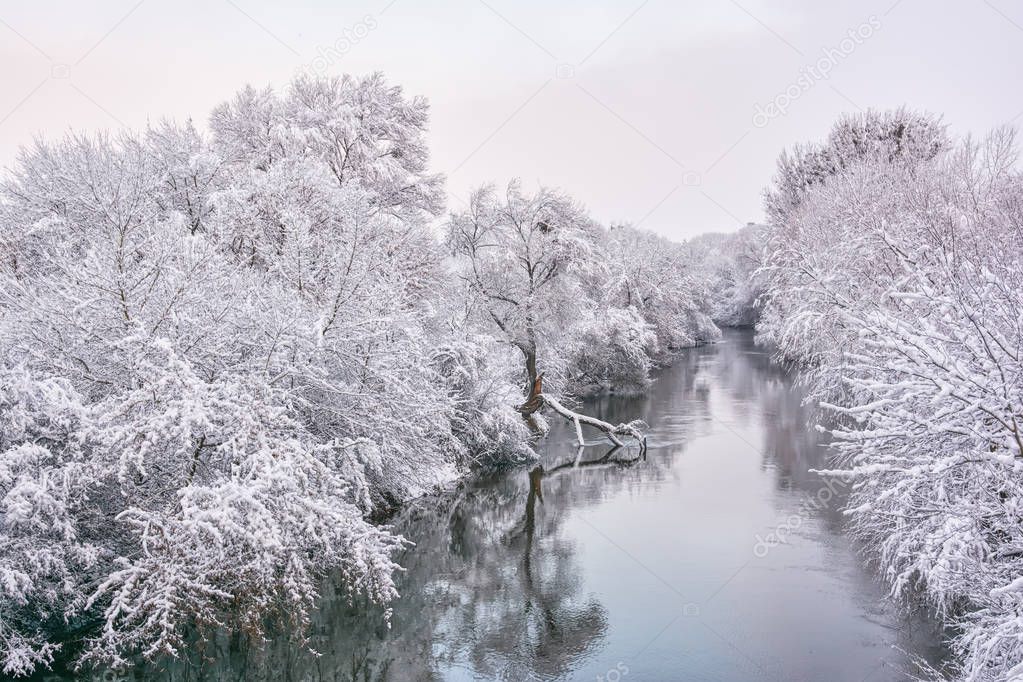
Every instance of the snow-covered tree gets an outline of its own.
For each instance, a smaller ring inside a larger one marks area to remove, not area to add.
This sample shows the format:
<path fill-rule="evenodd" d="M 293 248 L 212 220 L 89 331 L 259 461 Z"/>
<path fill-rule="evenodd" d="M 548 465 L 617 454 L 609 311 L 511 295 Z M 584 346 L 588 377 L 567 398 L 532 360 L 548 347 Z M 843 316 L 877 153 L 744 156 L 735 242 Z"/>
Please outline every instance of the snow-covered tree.
<path fill-rule="evenodd" d="M 858 328 L 864 350 L 850 356 L 841 371 L 857 399 L 832 408 L 852 421 L 836 431 L 839 449 L 853 466 L 847 474 L 855 482 L 850 508 L 857 532 L 872 544 L 897 596 L 919 588 L 941 614 L 958 623 L 961 633 L 954 642 L 962 661 L 961 678 L 972 681 L 1014 679 L 1023 672 L 1023 630 L 1019 625 L 1023 541 L 1020 526 L 1023 497 L 1023 446 L 1019 410 L 1023 395 L 1021 264 L 1023 178 L 1013 168 L 1015 153 L 1011 132 L 1002 130 L 981 145 L 966 140 L 944 160 L 935 178 L 917 180 L 918 201 L 887 229 L 885 237 L 893 265 L 893 281 L 883 296 L 862 307 L 845 310 L 848 326 Z"/>
<path fill-rule="evenodd" d="M 832 178 L 863 162 L 876 162 L 912 167 L 919 163 L 931 160 L 950 143 L 945 128 L 937 117 L 900 108 L 894 110 L 870 111 L 845 116 L 836 123 L 823 143 L 798 145 L 790 152 L 783 152 L 778 161 L 776 174 L 772 186 L 765 194 L 765 211 L 771 224 L 779 225 L 787 223 L 790 214 L 799 206 L 806 192 L 827 182 Z"/>
<path fill-rule="evenodd" d="M 759 278 L 764 289 L 761 316 L 757 327 L 759 339 L 775 344 L 780 355 L 814 374 L 815 396 L 830 396 L 844 390 L 837 370 L 845 353 L 859 348 L 858 330 L 846 324 L 842 313 L 874 302 L 890 285 L 895 271 L 894 257 L 885 240 L 888 228 L 918 200 L 919 189 L 934 177 L 942 158 L 936 154 L 948 146 L 943 129 L 932 116 L 899 111 L 884 113 L 870 112 L 838 122 L 825 144 L 813 148 L 813 152 L 828 159 L 828 170 L 819 174 L 805 153 L 796 161 L 783 155 L 774 187 L 767 194 L 767 213 L 774 221 L 767 235 L 767 248 Z M 908 222 L 902 229 L 916 229 Z"/>
<path fill-rule="evenodd" d="M 339 572 L 348 589 L 384 603 L 394 597 L 392 553 L 403 541 L 366 520 L 374 511 L 454 477 L 457 456 L 469 447 L 457 438 L 455 390 L 434 360 L 436 343 L 447 337 L 431 297 L 438 290 L 440 246 L 424 221 L 438 210 L 439 178 L 425 173 L 425 104 L 374 78 L 296 82 L 285 99 L 248 90 L 214 115 L 212 145 L 189 125 L 160 124 L 140 136 L 76 136 L 26 149 L 0 191 L 0 341 L 6 366 L 0 413 L 19 428 L 5 429 L 0 454 L 0 546 L 5 547 L 0 637 L 6 671 L 20 674 L 49 661 L 56 649 L 44 628 L 61 620 L 101 615 L 104 625 L 85 648 L 86 659 L 118 663 L 133 655 L 174 654 L 188 629 L 236 625 L 257 635 L 273 616 L 284 618 L 300 637 L 325 573 Z M 61 436 L 16 435 L 32 422 Z"/>
<path fill-rule="evenodd" d="M 920 595 L 957 630 L 952 645 L 959 656 L 956 678 L 973 682 L 1018 679 L 1023 673 L 1023 636 L 1019 616 L 1021 607 L 1023 476 L 1020 407 L 1023 396 L 1023 284 L 1020 255 L 1023 251 L 1023 178 L 1018 171 L 1014 132 L 997 129 L 981 144 L 968 139 L 951 144 L 927 119 L 901 129 L 905 111 L 881 118 L 880 134 L 858 135 L 856 126 L 840 124 L 830 139 L 843 163 L 794 192 L 786 179 L 776 185 L 774 197 L 799 197 L 774 213 L 764 273 L 768 303 L 757 329 L 787 357 L 802 363 L 818 396 L 839 421 L 829 427 L 846 468 L 831 473 L 848 477 L 853 485 L 848 514 L 897 598 Z"/>
<path fill-rule="evenodd" d="M 249 86 L 237 94 L 233 101 L 217 106 L 210 119 L 214 148 L 226 161 L 244 163 L 265 172 L 282 159 L 299 157 L 322 164 L 339 186 L 352 180 L 370 193 L 375 210 L 407 219 L 439 214 L 443 208 L 443 177 L 427 172 L 429 157 L 425 137 L 429 106 L 423 97 L 404 98 L 401 87 L 388 85 L 381 73 L 364 77 L 297 78 L 282 98 L 269 89 L 258 91 Z"/>
<path fill-rule="evenodd" d="M 558 374 L 558 362 L 563 360 L 560 343 L 567 321 L 592 314 L 592 303 L 585 294 L 581 275 L 588 269 L 596 266 L 595 253 L 598 228 L 579 205 L 561 193 L 545 188 L 532 195 L 525 194 L 518 182 L 511 182 L 502 198 L 493 187 L 484 187 L 472 193 L 467 211 L 452 215 L 447 226 L 447 244 L 461 264 L 459 272 L 479 317 L 496 327 L 505 340 L 521 352 L 524 363 L 527 394 L 540 373 L 538 356 L 546 354 L 544 372 L 552 378 Z"/>
<path fill-rule="evenodd" d="M 650 365 L 649 353 L 657 340 L 636 310 L 608 309 L 601 296 L 593 294 L 592 278 L 607 278 L 608 269 L 599 247 L 606 233 L 578 204 L 559 192 L 542 187 L 535 195 L 525 195 L 517 181 L 511 182 L 502 199 L 491 186 L 474 191 L 467 211 L 451 215 L 447 225 L 447 244 L 456 259 L 456 268 L 469 302 L 470 318 L 498 333 L 504 342 L 520 351 L 524 364 L 525 401 L 518 407 L 536 431 L 544 428 L 537 420 L 538 410 L 546 405 L 576 424 L 578 441 L 583 442 L 582 423 L 599 428 L 615 445 L 622 445 L 621 435 L 631 436 L 646 446 L 637 421 L 615 426 L 565 409 L 555 395 L 572 387 L 573 373 L 580 384 L 591 380 L 610 388 L 645 383 Z M 581 373 L 573 361 L 590 358 L 601 365 Z M 597 348 L 585 346 L 595 341 L 597 327 L 603 327 L 606 334 Z"/>

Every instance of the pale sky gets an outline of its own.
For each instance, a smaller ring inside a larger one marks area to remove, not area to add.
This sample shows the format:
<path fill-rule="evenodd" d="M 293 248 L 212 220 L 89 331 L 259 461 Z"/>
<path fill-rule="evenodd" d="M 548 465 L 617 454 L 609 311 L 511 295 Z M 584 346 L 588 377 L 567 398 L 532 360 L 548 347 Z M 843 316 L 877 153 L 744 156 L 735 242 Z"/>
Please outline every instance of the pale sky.
<path fill-rule="evenodd" d="M 731 229 L 761 218 L 761 191 L 771 178 L 778 152 L 798 141 L 821 138 L 841 112 L 906 105 L 942 114 L 953 132 L 981 134 L 995 125 L 1023 122 L 1023 3 L 1018 0 L 865 0 L 861 2 L 726 0 L 711 2 L 576 0 L 557 3 L 499 0 L 305 2 L 273 3 L 257 0 L 108 0 L 90 3 L 4 0 L 0 5 L 0 165 L 10 166 L 19 147 L 38 135 L 54 138 L 65 131 L 142 126 L 163 117 L 191 118 L 204 129 L 209 110 L 245 84 L 284 86 L 298 69 L 310 66 L 331 73 L 384 71 L 390 81 L 431 100 L 432 169 L 447 174 L 451 209 L 477 184 L 519 177 L 528 185 L 560 186 L 585 204 L 603 222 L 633 222 L 675 238 Z M 778 97 L 788 101 L 784 113 L 763 109 Z"/>

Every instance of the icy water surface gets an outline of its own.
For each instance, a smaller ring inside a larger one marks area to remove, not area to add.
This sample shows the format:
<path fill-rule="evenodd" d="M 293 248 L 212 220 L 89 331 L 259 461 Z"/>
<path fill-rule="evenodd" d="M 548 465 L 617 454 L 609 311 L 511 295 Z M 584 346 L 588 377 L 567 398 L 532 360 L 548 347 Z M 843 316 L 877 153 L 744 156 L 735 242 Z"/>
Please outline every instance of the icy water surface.
<path fill-rule="evenodd" d="M 829 485 L 807 470 L 827 464 L 819 435 L 807 428 L 799 390 L 745 331 L 732 331 L 721 344 L 688 351 L 640 398 L 604 398 L 587 409 L 612 422 L 640 416 L 652 426 L 647 457 L 594 445 L 578 453 L 569 427 L 557 423 L 538 465 L 492 474 L 449 493 L 419 501 L 396 519 L 395 527 L 418 545 L 403 558 L 402 599 L 394 605 L 389 629 L 379 611 L 348 607 L 340 595 L 327 594 L 310 644 L 320 655 L 280 642 L 270 642 L 260 649 L 238 637 L 224 637 L 181 662 L 127 675 L 128 679 L 222 680 L 601 680 L 609 682 L 652 680 L 874 682 L 905 679 L 915 655 L 933 661 L 941 656 L 940 635 L 926 619 L 901 616 L 884 603 L 883 592 L 843 534 L 838 512 L 841 485 Z"/>

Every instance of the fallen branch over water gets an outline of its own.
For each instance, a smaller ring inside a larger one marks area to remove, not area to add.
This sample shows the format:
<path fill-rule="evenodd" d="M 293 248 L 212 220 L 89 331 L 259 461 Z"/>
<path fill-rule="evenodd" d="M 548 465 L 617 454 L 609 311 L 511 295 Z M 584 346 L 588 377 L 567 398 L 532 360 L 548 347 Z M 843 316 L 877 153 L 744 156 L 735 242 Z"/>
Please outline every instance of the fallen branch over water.
<path fill-rule="evenodd" d="M 540 393 L 538 398 L 556 412 L 574 423 L 579 446 L 586 445 L 583 435 L 582 428 L 583 423 L 603 431 L 608 439 L 619 448 L 625 444 L 618 436 L 633 437 L 639 444 L 642 453 L 646 451 L 646 437 L 640 429 L 643 424 L 640 420 L 615 425 L 596 418 L 573 411 L 567 408 L 554 398 Z"/>
<path fill-rule="evenodd" d="M 640 419 L 615 425 L 596 418 L 573 411 L 561 404 L 557 399 L 542 392 L 543 374 L 536 377 L 530 384 L 528 399 L 516 409 L 528 419 L 545 405 L 549 406 L 560 415 L 573 423 L 575 427 L 578 445 L 582 447 L 587 445 L 583 436 L 582 425 L 585 424 L 601 430 L 616 447 L 621 447 L 625 445 L 619 436 L 632 437 L 640 444 L 640 454 L 646 453 L 646 437 L 641 428 L 646 425 Z"/>

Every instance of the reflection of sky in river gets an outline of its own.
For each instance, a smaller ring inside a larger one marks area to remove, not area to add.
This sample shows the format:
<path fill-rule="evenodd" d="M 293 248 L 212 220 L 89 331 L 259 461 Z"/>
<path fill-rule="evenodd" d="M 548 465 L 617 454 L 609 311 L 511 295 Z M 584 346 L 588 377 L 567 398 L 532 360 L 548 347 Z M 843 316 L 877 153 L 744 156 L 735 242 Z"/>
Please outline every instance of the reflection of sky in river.
<path fill-rule="evenodd" d="M 586 408 L 614 423 L 642 415 L 652 427 L 647 458 L 598 446 L 587 448 L 580 459 L 568 425 L 556 425 L 538 466 L 490 474 L 455 491 L 418 501 L 394 522 L 417 546 L 403 558 L 402 599 L 396 603 L 389 630 L 378 612 L 353 609 L 329 589 L 310 644 L 321 656 L 276 640 L 259 649 L 237 637 L 224 636 L 201 652 L 216 660 L 198 666 L 198 648 L 189 664 L 175 664 L 167 671 L 173 679 L 320 680 L 547 679 L 851 681 L 902 679 L 911 655 L 938 656 L 937 637 L 925 620 L 901 617 L 883 603 L 883 593 L 841 533 L 841 519 L 826 483 L 807 470 L 827 463 L 817 433 L 807 429 L 800 393 L 745 332 L 730 332 L 722 344 L 686 352 L 674 366 L 663 371 L 646 397 L 604 397 Z"/>

